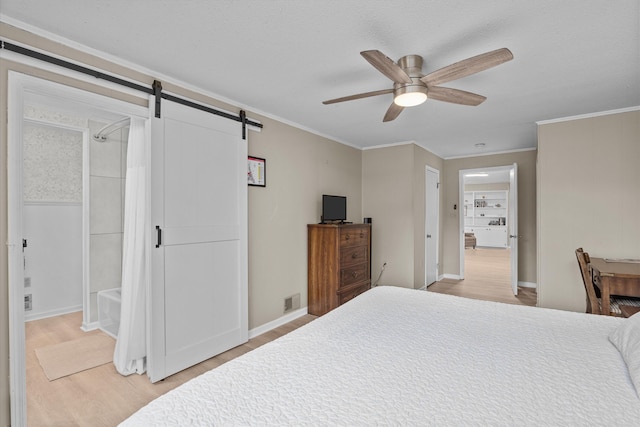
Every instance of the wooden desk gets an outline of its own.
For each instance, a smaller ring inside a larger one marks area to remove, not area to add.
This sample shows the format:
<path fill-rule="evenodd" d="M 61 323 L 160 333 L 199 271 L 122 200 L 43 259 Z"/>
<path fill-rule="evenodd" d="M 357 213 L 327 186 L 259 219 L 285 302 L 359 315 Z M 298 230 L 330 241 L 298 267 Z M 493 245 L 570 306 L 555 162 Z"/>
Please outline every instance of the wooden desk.
<path fill-rule="evenodd" d="M 626 262 L 608 262 L 601 258 L 592 258 L 589 265 L 593 282 L 601 290 L 601 312 L 606 315 L 610 315 L 610 296 L 615 295 L 636 297 L 640 297 L 640 263 Z"/>
<path fill-rule="evenodd" d="M 639 312 L 640 312 L 640 307 L 631 306 L 627 305 L 619 305 L 620 309 L 623 316 L 623 317 L 628 318 Z"/>

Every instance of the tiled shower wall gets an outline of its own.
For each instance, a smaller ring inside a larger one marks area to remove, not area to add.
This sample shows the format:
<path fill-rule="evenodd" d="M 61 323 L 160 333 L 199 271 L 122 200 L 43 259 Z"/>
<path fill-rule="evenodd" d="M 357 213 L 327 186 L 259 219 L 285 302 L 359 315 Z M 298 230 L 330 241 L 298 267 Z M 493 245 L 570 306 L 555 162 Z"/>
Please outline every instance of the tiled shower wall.
<path fill-rule="evenodd" d="M 97 291 L 121 287 L 123 233 L 124 225 L 124 201 L 128 128 L 123 128 L 108 135 L 106 142 L 97 142 L 91 139 L 90 148 L 90 283 L 91 321 L 98 321 Z M 89 120 L 89 127 L 92 135 L 106 124 Z"/>

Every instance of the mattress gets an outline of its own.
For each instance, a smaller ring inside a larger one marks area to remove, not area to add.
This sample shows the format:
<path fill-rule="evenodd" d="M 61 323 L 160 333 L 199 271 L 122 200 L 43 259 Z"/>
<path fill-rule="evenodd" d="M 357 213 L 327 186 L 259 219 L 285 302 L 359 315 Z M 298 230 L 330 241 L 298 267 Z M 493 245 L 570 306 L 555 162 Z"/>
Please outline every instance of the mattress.
<path fill-rule="evenodd" d="M 504 426 L 531 425 L 637 425 L 640 418 L 640 402 L 621 356 L 608 339 L 609 333 L 626 319 L 474 300 L 422 291 L 385 286 L 375 288 L 304 326 L 194 379 L 151 402 L 123 422 L 122 426 L 350 425 L 481 425 Z"/>

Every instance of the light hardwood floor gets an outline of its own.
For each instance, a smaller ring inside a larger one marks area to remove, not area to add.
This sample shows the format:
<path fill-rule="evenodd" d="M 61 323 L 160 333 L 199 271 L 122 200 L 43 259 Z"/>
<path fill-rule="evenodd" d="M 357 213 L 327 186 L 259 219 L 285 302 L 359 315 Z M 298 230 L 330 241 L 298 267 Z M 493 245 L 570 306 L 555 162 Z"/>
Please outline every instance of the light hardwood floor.
<path fill-rule="evenodd" d="M 151 384 L 145 375 L 132 375 L 124 378 L 118 374 L 111 363 L 50 382 L 45 376 L 34 353 L 36 348 L 70 340 L 87 335 L 79 329 L 82 319 L 81 312 L 64 315 L 26 323 L 27 377 L 27 401 L 29 426 L 114 426 L 150 401 L 189 380 L 228 361 L 279 337 L 313 320 L 315 316 L 307 315 L 257 337 L 242 345 L 170 377 L 156 384 Z M 520 288 L 518 297 L 513 296 L 509 282 L 508 250 L 478 249 L 466 251 L 465 281 L 444 280 L 429 286 L 430 291 L 472 298 L 536 306 L 536 289 Z"/>
<path fill-rule="evenodd" d="M 82 319 L 82 312 L 77 312 L 26 323 L 27 409 L 28 426 L 90 426 L 95 427 L 116 425 L 137 410 L 152 400 L 191 379 L 228 361 L 279 337 L 313 320 L 315 316 L 307 315 L 259 336 L 242 345 L 176 374 L 156 384 L 151 384 L 146 376 L 133 374 L 127 377 L 120 376 L 111 363 L 50 382 L 44 374 L 35 355 L 36 348 L 71 340 L 88 334 L 80 330 Z"/>
<path fill-rule="evenodd" d="M 533 306 L 537 306 L 537 294 L 535 288 L 519 287 L 517 296 L 513 295 L 510 283 L 510 251 L 503 249 L 480 248 L 474 249 L 465 249 L 465 280 L 444 279 L 429 286 L 429 291 L 466 297 L 476 299 L 495 301 L 512 304 Z"/>

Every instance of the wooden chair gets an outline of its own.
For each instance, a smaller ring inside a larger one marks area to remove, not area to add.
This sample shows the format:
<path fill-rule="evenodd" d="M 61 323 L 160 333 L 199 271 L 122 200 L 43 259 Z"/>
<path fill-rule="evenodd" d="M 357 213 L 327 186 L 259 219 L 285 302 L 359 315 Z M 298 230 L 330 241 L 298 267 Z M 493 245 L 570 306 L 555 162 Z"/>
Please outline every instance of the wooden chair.
<path fill-rule="evenodd" d="M 640 299 L 627 297 L 610 296 L 610 313 L 601 313 L 601 302 L 598 290 L 593 283 L 589 268 L 590 258 L 588 253 L 584 252 L 583 248 L 579 248 L 575 251 L 587 296 L 587 313 L 600 314 L 605 314 L 617 316 L 623 316 L 628 317 L 634 311 L 629 307 L 640 307 Z M 620 306 L 624 307 L 624 314 L 621 309 Z"/>
<path fill-rule="evenodd" d="M 575 252 L 584 286 L 586 291 L 587 313 L 597 314 L 601 314 L 599 297 L 597 298 L 594 287 L 589 270 L 588 264 L 590 263 L 590 259 L 588 253 L 584 252 L 583 248 L 578 248 Z"/>

